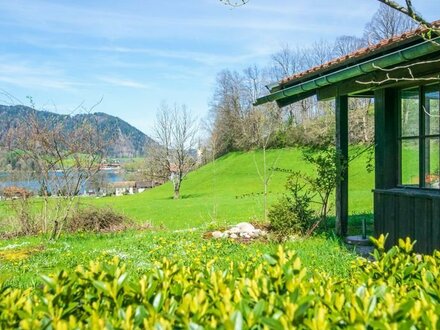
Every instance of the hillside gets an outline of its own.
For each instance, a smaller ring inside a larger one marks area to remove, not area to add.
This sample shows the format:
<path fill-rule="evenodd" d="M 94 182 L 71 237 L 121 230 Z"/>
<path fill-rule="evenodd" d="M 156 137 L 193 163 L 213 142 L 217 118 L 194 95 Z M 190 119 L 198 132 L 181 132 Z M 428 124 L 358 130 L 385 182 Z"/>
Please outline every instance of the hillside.
<path fill-rule="evenodd" d="M 162 224 L 170 228 L 182 229 L 195 227 L 212 221 L 229 223 L 263 218 L 263 200 L 261 194 L 263 188 L 256 170 L 256 164 L 262 164 L 262 153 L 258 151 L 249 153 L 237 152 L 228 154 L 212 163 L 208 164 L 189 174 L 183 183 L 181 192 L 182 200 L 172 200 L 172 189 L 169 183 L 137 195 L 117 197 L 107 197 L 99 199 L 89 200 L 93 204 L 101 206 L 108 205 L 139 221 L 150 221 L 156 225 Z M 372 213 L 372 191 L 374 180 L 374 173 L 367 173 L 365 167 L 366 157 L 362 156 L 350 164 L 349 198 L 350 214 Z M 300 150 L 295 148 L 278 150 L 271 150 L 267 153 L 269 164 L 278 158 L 276 167 L 307 171 L 311 170 L 302 159 Z M 272 204 L 284 191 L 284 186 L 288 174 L 275 172 L 269 186 L 270 194 L 269 199 Z"/>
<path fill-rule="evenodd" d="M 103 140 L 112 141 L 107 149 L 109 157 L 134 157 L 144 155 L 150 144 L 155 142 L 151 138 L 121 119 L 101 112 L 90 114 L 78 114 L 73 116 L 58 114 L 46 111 L 37 111 L 37 117 L 43 121 L 50 121 L 55 123 L 63 121 L 67 128 L 74 127 L 76 123 L 83 120 L 85 116 L 94 116 L 97 118 L 99 129 L 103 134 Z M 25 119 L 33 109 L 25 106 L 10 106 L 0 105 L 0 142 L 10 127 L 16 126 L 18 122 Z"/>

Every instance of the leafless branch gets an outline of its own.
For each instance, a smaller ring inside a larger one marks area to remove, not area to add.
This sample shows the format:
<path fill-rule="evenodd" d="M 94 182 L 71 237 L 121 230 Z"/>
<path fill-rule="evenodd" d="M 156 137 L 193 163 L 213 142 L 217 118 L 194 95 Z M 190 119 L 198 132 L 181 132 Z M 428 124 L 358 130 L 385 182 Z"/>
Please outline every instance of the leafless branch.
<path fill-rule="evenodd" d="M 426 20 L 425 20 L 423 16 L 418 13 L 413 5 L 411 0 L 405 0 L 406 6 L 401 5 L 395 1 L 391 0 L 377 0 L 380 2 L 406 15 L 410 17 L 415 21 L 425 27 L 430 28 L 432 27 L 432 24 Z"/>
<path fill-rule="evenodd" d="M 233 7 L 239 7 L 244 5 L 250 1 L 251 0 L 219 0 L 226 5 Z"/>

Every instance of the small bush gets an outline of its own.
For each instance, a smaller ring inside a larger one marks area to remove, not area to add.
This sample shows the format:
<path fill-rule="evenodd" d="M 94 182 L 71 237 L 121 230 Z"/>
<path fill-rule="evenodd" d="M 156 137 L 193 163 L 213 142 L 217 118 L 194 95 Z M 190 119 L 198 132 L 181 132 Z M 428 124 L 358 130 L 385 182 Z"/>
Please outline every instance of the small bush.
<path fill-rule="evenodd" d="M 72 232 L 85 231 L 95 231 L 93 232 L 107 231 L 122 230 L 127 228 L 127 226 L 131 224 L 129 220 L 124 216 L 116 212 L 110 208 L 81 208 L 74 212 L 68 220 L 68 230 Z"/>
<path fill-rule="evenodd" d="M 32 196 L 32 192 L 20 187 L 11 186 L 3 189 L 3 195 L 6 200 L 5 205 L 7 205 L 11 212 L 11 216 L 0 220 L 2 224 L 12 236 L 31 235 L 38 233 L 40 231 L 39 220 L 32 210 L 32 205 L 29 198 Z"/>
<path fill-rule="evenodd" d="M 288 235 L 293 233 L 302 234 L 306 233 L 312 224 L 314 219 L 314 212 L 311 208 L 312 197 L 313 197 L 304 184 L 299 183 L 299 179 L 297 174 L 293 174 L 289 178 L 286 184 L 286 189 L 288 190 L 288 194 L 286 194 L 280 199 L 278 203 L 273 206 L 268 215 L 272 229 L 279 234 Z"/>

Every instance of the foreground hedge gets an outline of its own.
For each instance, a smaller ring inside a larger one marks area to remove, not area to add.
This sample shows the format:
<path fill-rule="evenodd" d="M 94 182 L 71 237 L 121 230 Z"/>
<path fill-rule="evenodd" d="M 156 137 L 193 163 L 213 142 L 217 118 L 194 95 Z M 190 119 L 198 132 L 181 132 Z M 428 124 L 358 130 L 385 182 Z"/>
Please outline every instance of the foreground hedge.
<path fill-rule="evenodd" d="M 373 262 L 360 258 L 353 264 L 352 277 L 348 280 L 342 280 L 305 269 L 295 254 L 280 247 L 276 255 L 267 257 L 258 265 L 251 263 L 231 264 L 229 270 L 222 272 L 214 270 L 211 265 L 183 267 L 165 259 L 149 273 L 136 280 L 129 280 L 123 264 L 116 260 L 109 264 L 94 263 L 70 273 L 64 271 L 53 277 L 43 276 L 44 286 L 39 289 L 19 290 L 0 286 L 0 328 L 47 329 L 130 329 L 134 328 L 157 329 L 186 328 L 193 329 L 212 328 L 235 329 L 283 329 L 295 327 L 309 329 L 344 328 L 365 329 L 440 329 L 440 283 L 439 270 L 440 252 L 430 256 L 419 256 L 412 252 L 413 245 L 408 239 L 386 253 L 382 250 L 384 238 L 380 237 Z"/>

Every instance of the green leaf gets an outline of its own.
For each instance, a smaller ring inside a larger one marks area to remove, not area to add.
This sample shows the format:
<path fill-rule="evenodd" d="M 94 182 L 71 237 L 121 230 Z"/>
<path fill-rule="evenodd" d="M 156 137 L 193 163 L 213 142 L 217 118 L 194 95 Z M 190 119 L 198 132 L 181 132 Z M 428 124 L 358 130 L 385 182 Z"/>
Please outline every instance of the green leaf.
<path fill-rule="evenodd" d="M 272 318 L 268 318 L 266 317 L 262 319 L 263 324 L 267 325 L 270 329 L 279 330 L 284 330 L 284 329 L 280 321 L 276 320 Z"/>
<path fill-rule="evenodd" d="M 123 273 L 119 278 L 117 282 L 118 287 L 121 287 L 124 283 L 126 280 L 128 276 L 128 273 Z"/>
<path fill-rule="evenodd" d="M 162 306 L 162 294 L 160 291 L 155 297 L 153 301 L 153 308 L 157 311 L 159 311 Z"/>
<path fill-rule="evenodd" d="M 369 303 L 368 309 L 368 313 L 371 314 L 373 313 L 377 304 L 377 298 L 376 296 L 372 296 Z"/>
<path fill-rule="evenodd" d="M 231 318 L 234 323 L 234 330 L 241 330 L 243 327 L 243 317 L 241 312 L 239 311 L 237 311 L 233 313 Z"/>
<path fill-rule="evenodd" d="M 95 287 L 99 290 L 103 292 L 108 295 L 110 294 L 110 290 L 108 288 L 107 283 L 101 281 L 93 280 L 92 282 Z"/>
<path fill-rule="evenodd" d="M 273 265 L 277 264 L 277 260 L 272 256 L 268 254 L 266 254 L 262 257 L 272 266 L 275 266 Z"/>
<path fill-rule="evenodd" d="M 41 275 L 41 279 L 51 288 L 55 288 L 56 287 L 56 283 L 55 280 L 45 275 Z"/>
<path fill-rule="evenodd" d="M 261 300 L 254 306 L 253 311 L 254 315 L 258 318 L 262 315 L 264 311 L 266 306 L 266 302 L 263 300 Z"/>

